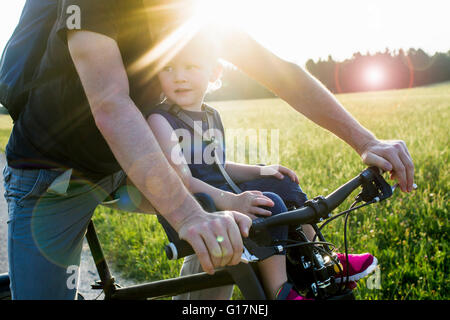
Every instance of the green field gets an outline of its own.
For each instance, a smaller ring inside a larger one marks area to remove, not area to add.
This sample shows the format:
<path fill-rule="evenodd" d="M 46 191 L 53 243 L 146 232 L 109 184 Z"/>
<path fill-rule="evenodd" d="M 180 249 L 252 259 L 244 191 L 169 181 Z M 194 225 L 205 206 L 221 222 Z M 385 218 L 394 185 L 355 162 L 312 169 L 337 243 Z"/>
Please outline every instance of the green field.
<path fill-rule="evenodd" d="M 382 203 L 356 211 L 349 219 L 349 250 L 355 253 L 370 252 L 378 258 L 380 282 L 375 288 L 369 289 L 365 280 L 360 281 L 356 293 L 358 299 L 448 299 L 450 286 L 448 274 L 449 215 L 448 210 L 449 172 L 450 83 L 435 86 L 392 91 L 338 95 L 337 97 L 354 116 L 381 139 L 403 139 L 407 144 L 415 164 L 415 181 L 419 189 L 409 195 L 397 191 L 392 198 Z M 364 167 L 356 153 L 336 137 L 307 120 L 279 99 L 233 101 L 210 103 L 221 111 L 225 128 L 279 129 L 280 163 L 295 170 L 299 177 L 303 190 L 310 196 L 325 195 L 360 172 Z M 176 276 L 182 261 L 168 261 L 163 252 L 163 246 L 167 241 L 154 216 L 141 215 L 115 211 L 103 207 L 97 209 L 94 219 L 107 257 L 124 276 L 140 281 L 149 281 Z M 343 251 L 343 220 L 339 219 L 327 227 L 324 232 L 326 237 Z M 0 123 L 0 132 L 4 137 L 0 142 L 4 145 L 8 131 L 8 121 L 3 119 Z M 350 199 L 339 208 L 346 209 L 350 203 Z M 240 298 L 239 290 L 235 290 L 234 298 Z"/>

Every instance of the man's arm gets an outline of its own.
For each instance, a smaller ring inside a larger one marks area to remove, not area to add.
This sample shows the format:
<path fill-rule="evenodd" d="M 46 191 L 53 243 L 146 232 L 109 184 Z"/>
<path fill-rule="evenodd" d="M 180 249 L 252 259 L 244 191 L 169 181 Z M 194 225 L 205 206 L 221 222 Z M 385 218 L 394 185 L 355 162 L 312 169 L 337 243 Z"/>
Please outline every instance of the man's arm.
<path fill-rule="evenodd" d="M 180 178 L 168 163 L 143 116 L 130 98 L 128 79 L 117 43 L 107 36 L 87 31 L 69 31 L 68 36 L 68 44 L 71 55 L 87 96 L 95 122 L 124 171 L 140 191 L 167 220 L 179 234 L 180 238 L 187 240 L 193 247 L 205 271 L 210 273 L 214 272 L 213 267 L 239 263 L 243 248 L 239 230 L 246 235 L 251 222 L 249 218 L 236 212 L 212 213 L 205 212 L 185 188 Z M 219 244 L 215 238 L 220 235 L 225 240 Z"/>
<path fill-rule="evenodd" d="M 281 59 L 266 49 L 245 33 L 234 30 L 224 37 L 223 58 L 229 61 L 250 76 L 272 91 L 298 111 L 317 124 L 330 131 L 350 145 L 362 158 L 367 165 L 374 165 L 386 171 L 392 171 L 394 177 L 398 179 L 399 185 L 403 191 L 412 191 L 414 169 L 413 162 L 404 141 L 380 141 L 370 132 L 358 123 L 344 108 L 337 100 L 320 82 L 299 66 Z"/>

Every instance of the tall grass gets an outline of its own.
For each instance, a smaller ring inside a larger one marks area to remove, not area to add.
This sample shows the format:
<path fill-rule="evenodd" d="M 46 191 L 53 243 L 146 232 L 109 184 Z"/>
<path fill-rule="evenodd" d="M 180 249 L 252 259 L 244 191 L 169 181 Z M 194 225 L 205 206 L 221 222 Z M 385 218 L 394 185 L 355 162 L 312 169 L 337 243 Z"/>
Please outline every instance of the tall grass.
<path fill-rule="evenodd" d="M 12 126 L 12 120 L 8 114 L 0 114 L 0 149 L 3 153 L 5 150 L 5 148 L 9 138 Z M 5 109 L 2 106 L 1 109 Z"/>
<path fill-rule="evenodd" d="M 448 263 L 449 221 L 448 206 L 449 176 L 449 138 L 450 84 L 437 86 L 391 91 L 338 95 L 338 100 L 366 127 L 382 139 L 403 139 L 407 144 L 415 164 L 415 179 L 418 189 L 409 195 L 396 191 L 393 197 L 386 201 L 357 211 L 350 216 L 348 236 L 350 251 L 355 253 L 370 252 L 379 259 L 379 286 L 369 289 L 365 280 L 359 281 L 356 297 L 362 299 L 449 299 Z M 360 172 L 364 167 L 358 155 L 349 147 L 333 135 L 310 122 L 279 99 L 233 101 L 212 103 L 221 113 L 226 128 L 279 129 L 280 163 L 296 171 L 302 188 L 310 197 L 325 195 Z M 182 261 L 167 261 L 162 249 L 166 241 L 165 236 L 155 217 L 121 212 L 99 207 L 93 217 L 109 261 L 127 277 L 140 281 L 148 281 L 177 276 Z M 338 219 L 325 228 L 324 233 L 328 240 L 336 244 L 339 251 L 343 251 L 343 219 Z M 351 202 L 350 198 L 339 209 L 345 210 Z M 239 290 L 235 290 L 234 298 L 241 297 Z"/>

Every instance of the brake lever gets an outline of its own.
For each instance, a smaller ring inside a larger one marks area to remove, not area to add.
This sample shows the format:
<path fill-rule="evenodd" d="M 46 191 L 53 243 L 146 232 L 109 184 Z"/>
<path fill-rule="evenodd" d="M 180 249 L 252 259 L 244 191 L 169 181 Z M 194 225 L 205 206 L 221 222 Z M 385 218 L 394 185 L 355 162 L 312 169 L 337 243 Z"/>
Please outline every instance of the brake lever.
<path fill-rule="evenodd" d="M 247 263 L 252 262 L 259 261 L 259 258 L 254 255 L 253 255 L 249 252 L 245 246 L 244 245 L 244 250 L 241 257 L 241 262 Z"/>
<path fill-rule="evenodd" d="M 381 201 L 388 198 L 392 195 L 393 190 L 391 185 L 386 182 L 382 175 L 382 171 L 376 167 L 371 167 L 361 172 L 360 176 L 362 180 L 362 190 L 358 196 L 357 195 L 357 200 L 367 202 L 375 200 L 377 202 Z"/>
<path fill-rule="evenodd" d="M 391 185 L 392 194 L 395 190 L 399 185 L 398 183 L 397 183 L 392 186 Z"/>
<path fill-rule="evenodd" d="M 245 262 L 246 259 L 249 262 L 258 261 L 263 260 L 276 254 L 282 252 L 284 248 L 280 245 L 276 246 L 267 246 L 261 245 L 249 238 L 243 238 L 244 246 L 244 251 L 241 257 L 241 261 Z"/>
<path fill-rule="evenodd" d="M 397 183 L 391 187 L 392 191 L 393 193 L 398 186 L 399 188 L 399 184 Z M 413 190 L 416 190 L 418 188 L 417 184 L 414 183 L 412 187 L 413 187 Z"/>
<path fill-rule="evenodd" d="M 370 167 L 370 169 L 376 172 L 378 168 L 378 173 L 382 178 L 382 175 L 386 172 L 381 169 L 376 167 Z M 397 183 L 392 186 L 391 187 L 392 193 L 399 187 L 399 183 Z M 418 188 L 417 184 L 414 183 L 412 187 L 413 187 L 413 190 L 416 190 Z"/>

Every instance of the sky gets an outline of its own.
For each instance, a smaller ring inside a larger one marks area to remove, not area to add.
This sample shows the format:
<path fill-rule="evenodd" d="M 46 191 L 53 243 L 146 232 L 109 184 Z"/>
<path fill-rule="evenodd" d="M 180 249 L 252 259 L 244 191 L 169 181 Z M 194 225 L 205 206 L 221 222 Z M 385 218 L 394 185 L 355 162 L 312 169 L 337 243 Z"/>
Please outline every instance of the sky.
<path fill-rule="evenodd" d="M 245 29 L 262 44 L 283 58 L 303 65 L 310 58 L 314 60 L 330 56 L 339 61 L 351 57 L 356 51 L 361 53 L 383 51 L 387 48 L 393 50 L 415 48 L 421 48 L 432 55 L 435 51 L 446 52 L 450 50 L 450 23 L 447 16 L 450 11 L 450 0 L 306 0 L 205 0 L 208 5 L 204 15 L 235 22 Z M 25 0 L 1 0 L 0 5 L 0 51 L 4 47 L 18 21 Z"/>

